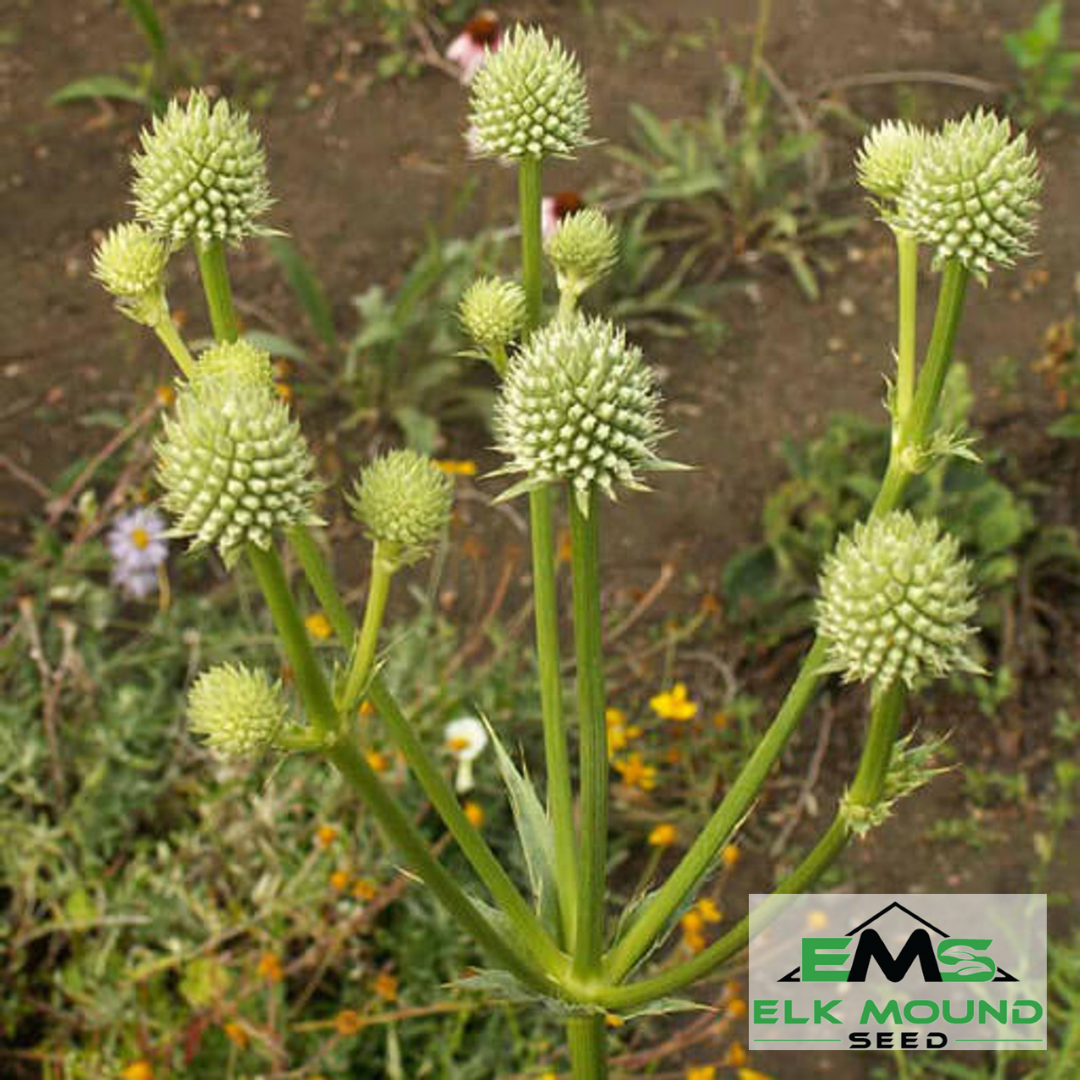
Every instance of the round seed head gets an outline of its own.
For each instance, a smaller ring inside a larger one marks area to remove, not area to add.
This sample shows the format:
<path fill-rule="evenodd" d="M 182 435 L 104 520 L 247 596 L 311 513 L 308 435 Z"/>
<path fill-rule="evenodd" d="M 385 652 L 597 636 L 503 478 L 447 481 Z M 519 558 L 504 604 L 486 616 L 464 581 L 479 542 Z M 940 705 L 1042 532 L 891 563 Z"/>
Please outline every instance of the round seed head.
<path fill-rule="evenodd" d="M 499 448 L 510 460 L 501 472 L 526 474 L 504 497 L 508 497 L 552 482 L 569 482 L 583 512 L 587 512 L 590 492 L 595 484 L 612 498 L 616 482 L 641 490 L 640 471 L 673 467 L 655 454 L 661 436 L 660 393 L 654 372 L 645 362 L 640 349 L 626 341 L 625 333 L 604 320 L 579 317 L 555 322 L 536 332 L 511 362 L 495 410 L 495 431 Z"/>
<path fill-rule="evenodd" d="M 919 523 L 908 512 L 895 512 L 856 526 L 853 533 L 841 538 L 834 553 L 824 563 L 816 614 L 818 627 L 828 645 L 827 669 L 842 672 L 845 681 L 873 681 L 884 689 L 900 678 L 909 688 L 955 670 L 978 671 L 967 650 L 975 630 L 969 623 L 976 610 L 970 564 L 960 557 L 957 539 L 941 532 L 934 519 Z"/>
<path fill-rule="evenodd" d="M 215 388 L 234 386 L 238 389 L 248 388 L 254 391 L 270 389 L 273 383 L 273 367 L 269 353 L 260 349 L 242 338 L 232 342 L 218 341 L 200 354 L 192 380 L 193 386 L 201 393 L 210 393 Z"/>
<path fill-rule="evenodd" d="M 516 26 L 506 35 L 499 48 L 478 71 L 472 83 L 471 102 L 472 141 L 478 155 L 512 160 L 553 156 L 568 156 L 587 142 L 589 107 L 584 80 L 577 60 L 557 41 L 549 41 L 539 29 Z"/>
<path fill-rule="evenodd" d="M 311 507 L 319 486 L 313 478 L 313 461 L 300 429 L 285 403 L 276 397 L 269 385 L 259 388 L 241 374 L 234 379 L 216 375 L 179 390 L 173 416 L 164 418 L 164 435 L 156 444 L 159 480 L 165 490 L 163 502 L 175 521 L 170 536 L 191 538 L 192 551 L 215 545 L 228 566 L 234 563 L 247 543 L 269 549 L 275 531 L 317 522 Z"/>
<path fill-rule="evenodd" d="M 212 750 L 224 757 L 233 758 L 252 757 L 271 747 L 275 737 L 286 721 L 288 710 L 282 694 L 280 683 L 272 683 L 263 671 L 250 669 L 243 665 L 221 664 L 200 675 L 188 695 L 189 725 L 192 731 L 203 738 Z"/>
<path fill-rule="evenodd" d="M 118 309 L 135 321 L 153 325 L 167 313 L 164 295 L 164 272 L 169 256 L 168 247 L 150 231 L 139 224 L 131 222 L 114 227 L 99 244 L 94 254 L 93 275 L 116 300 Z"/>
<path fill-rule="evenodd" d="M 1031 252 L 1029 245 L 1035 231 L 1041 182 L 1036 154 L 1029 150 L 1025 134 L 1012 138 L 1009 122 L 982 110 L 950 123 L 930 138 L 917 161 L 899 203 L 899 220 L 922 242 L 934 247 L 935 266 L 955 257 L 976 275 L 985 276 L 995 264 L 1007 266 Z"/>
<path fill-rule="evenodd" d="M 602 212 L 590 207 L 578 211 L 564 218 L 554 232 L 550 234 L 545 244 L 546 253 L 556 271 L 560 291 L 570 290 L 579 295 L 606 276 L 617 261 L 618 243 L 616 231 Z"/>
<path fill-rule="evenodd" d="M 859 184 L 872 196 L 875 203 L 889 221 L 893 219 L 897 202 L 904 193 L 916 162 L 924 151 L 929 138 L 928 133 L 920 127 L 906 122 L 889 120 L 877 125 L 864 139 L 855 161 Z"/>
<path fill-rule="evenodd" d="M 142 151 L 133 158 L 135 177 L 133 189 L 137 216 L 161 237 L 177 246 L 193 241 L 203 246 L 215 240 L 234 243 L 266 232 L 257 222 L 271 205 L 264 152 L 258 134 L 251 128 L 247 113 L 232 108 L 223 98 L 212 105 L 203 92 L 195 90 L 184 104 L 171 100 L 165 114 L 156 118 L 141 134 Z"/>
<path fill-rule="evenodd" d="M 464 293 L 459 306 L 460 319 L 467 335 L 488 354 L 503 349 L 518 336 L 525 324 L 526 300 L 523 288 L 515 282 L 494 277 L 486 277 L 474 281 Z"/>
<path fill-rule="evenodd" d="M 382 555 L 399 567 L 417 561 L 428 555 L 449 523 L 453 496 L 452 481 L 430 459 L 414 450 L 395 450 L 375 460 L 363 470 L 348 501 L 354 516 L 363 526 L 369 538 L 379 546 Z"/>

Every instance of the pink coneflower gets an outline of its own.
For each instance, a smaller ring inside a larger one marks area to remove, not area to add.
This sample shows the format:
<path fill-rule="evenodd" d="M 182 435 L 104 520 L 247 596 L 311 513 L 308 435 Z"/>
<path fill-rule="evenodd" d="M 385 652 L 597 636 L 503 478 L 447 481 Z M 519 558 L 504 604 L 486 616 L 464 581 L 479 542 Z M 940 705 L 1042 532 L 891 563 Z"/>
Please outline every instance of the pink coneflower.
<path fill-rule="evenodd" d="M 461 33 L 452 41 L 446 53 L 446 58 L 457 64 L 461 70 L 460 79 L 463 84 L 468 84 L 483 64 L 489 54 L 498 51 L 502 34 L 497 15 L 489 10 L 483 10 L 468 22 Z"/>
<path fill-rule="evenodd" d="M 108 534 L 107 545 L 113 560 L 112 583 L 129 595 L 137 599 L 143 599 L 156 591 L 159 585 L 158 572 L 168 557 L 168 544 L 165 536 L 167 525 L 160 513 L 153 508 L 136 508 L 117 518 Z"/>
<path fill-rule="evenodd" d="M 585 207 L 584 199 L 575 191 L 562 191 L 553 196 L 545 196 L 542 201 L 542 230 L 545 238 L 554 232 L 565 217 Z"/>

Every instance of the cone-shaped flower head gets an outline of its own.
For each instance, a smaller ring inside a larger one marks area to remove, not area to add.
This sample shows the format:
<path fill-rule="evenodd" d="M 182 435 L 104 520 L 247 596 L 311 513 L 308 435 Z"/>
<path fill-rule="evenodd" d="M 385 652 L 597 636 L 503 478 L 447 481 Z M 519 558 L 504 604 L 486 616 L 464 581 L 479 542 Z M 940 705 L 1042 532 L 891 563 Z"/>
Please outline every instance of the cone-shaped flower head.
<path fill-rule="evenodd" d="M 889 223 L 895 223 L 897 202 L 904 193 L 916 162 L 924 151 L 929 140 L 929 134 L 921 127 L 902 121 L 889 121 L 876 125 L 864 139 L 855 161 L 859 184 L 871 195 L 874 203 Z"/>
<path fill-rule="evenodd" d="M 269 549 L 274 531 L 316 522 L 311 506 L 319 486 L 313 478 L 313 460 L 298 426 L 285 403 L 277 397 L 269 381 L 260 384 L 255 375 L 265 354 L 239 344 L 212 349 L 205 373 L 197 371 L 193 384 L 179 390 L 174 415 L 164 419 L 164 437 L 157 442 L 158 477 L 165 490 L 164 505 L 175 520 L 170 536 L 191 538 L 193 551 L 214 545 L 231 566 L 247 543 Z M 226 350 L 232 350 L 239 362 L 232 378 L 224 372 Z"/>
<path fill-rule="evenodd" d="M 501 354 L 507 345 L 519 335 L 525 324 L 526 300 L 523 288 L 515 282 L 495 277 L 484 277 L 473 282 L 463 294 L 459 308 L 460 319 L 467 334 L 487 355 Z"/>
<path fill-rule="evenodd" d="M 545 243 L 546 254 L 556 271 L 560 292 L 569 291 L 576 298 L 606 275 L 617 261 L 618 243 L 616 231 L 602 212 L 590 207 L 578 211 L 564 218 Z"/>
<path fill-rule="evenodd" d="M 471 98 L 471 139 L 477 154 L 511 160 L 569 155 L 587 142 L 589 107 L 584 80 L 577 60 L 557 41 L 549 41 L 539 29 L 516 26 L 504 38 L 497 53 L 491 55 L 473 79 Z"/>
<path fill-rule="evenodd" d="M 168 315 L 164 292 L 164 272 L 169 256 L 169 248 L 149 230 L 132 221 L 111 229 L 94 252 L 93 275 L 116 300 L 118 309 L 133 320 L 152 326 Z"/>
<path fill-rule="evenodd" d="M 231 342 L 218 341 L 200 354 L 193 378 L 193 383 L 204 395 L 213 388 L 226 389 L 232 386 L 239 388 L 248 388 L 254 393 L 262 392 L 273 385 L 273 366 L 269 353 L 242 339 Z"/>
<path fill-rule="evenodd" d="M 203 738 L 212 749 L 223 757 L 242 758 L 254 756 L 272 746 L 275 737 L 285 723 L 288 711 L 279 683 L 272 683 L 263 671 L 250 669 L 243 665 L 221 664 L 201 674 L 190 691 L 188 698 L 189 725 L 192 731 Z"/>
<path fill-rule="evenodd" d="M 997 264 L 1007 266 L 1030 252 L 1029 243 L 1035 232 L 1041 182 L 1036 154 L 1029 150 L 1025 134 L 1012 138 L 1009 122 L 981 109 L 958 121 L 948 122 L 940 132 L 931 137 L 915 165 L 898 207 L 903 226 L 934 248 L 935 266 L 955 257 L 972 272 L 983 277 Z"/>
<path fill-rule="evenodd" d="M 843 672 L 845 681 L 874 681 L 882 690 L 900 678 L 909 687 L 956 670 L 979 671 L 966 650 L 975 631 L 969 622 L 976 610 L 970 564 L 960 557 L 957 539 L 940 531 L 936 520 L 917 522 L 908 512 L 895 512 L 856 526 L 852 534 L 841 538 L 835 552 L 825 561 L 817 610 L 818 629 L 828 642 L 827 669 Z"/>
<path fill-rule="evenodd" d="M 640 349 L 626 341 L 625 333 L 604 320 L 578 316 L 550 324 L 533 335 L 510 364 L 495 411 L 495 430 L 499 447 L 511 460 L 500 472 L 526 474 L 504 497 L 561 480 L 570 484 L 584 513 L 594 484 L 613 498 L 615 483 L 642 490 L 638 474 L 646 470 L 673 467 L 656 456 L 656 447 L 661 437 L 660 396 L 655 374 L 645 362 Z"/>
<path fill-rule="evenodd" d="M 396 567 L 423 559 L 430 552 L 449 523 L 453 494 L 452 481 L 433 461 L 414 450 L 393 451 L 375 460 L 363 470 L 349 500 L 350 507 L 370 539 L 378 545 L 380 555 Z"/>
<path fill-rule="evenodd" d="M 178 246 L 191 241 L 204 245 L 214 240 L 237 244 L 247 237 L 265 232 L 257 222 L 271 205 L 264 152 L 258 134 L 251 128 L 247 113 L 233 109 L 225 99 L 212 104 L 202 92 L 194 91 L 184 105 L 173 99 L 165 113 L 141 132 L 142 151 L 134 156 L 135 179 L 133 188 L 137 215 L 161 237 Z"/>

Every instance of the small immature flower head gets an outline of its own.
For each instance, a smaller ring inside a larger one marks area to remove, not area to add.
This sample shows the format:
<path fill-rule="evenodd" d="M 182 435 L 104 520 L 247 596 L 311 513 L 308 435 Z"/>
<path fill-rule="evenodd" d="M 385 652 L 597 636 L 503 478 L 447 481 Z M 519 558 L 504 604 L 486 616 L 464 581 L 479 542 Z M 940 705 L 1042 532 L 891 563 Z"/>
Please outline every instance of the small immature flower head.
<path fill-rule="evenodd" d="M 968 643 L 976 631 L 969 623 L 977 608 L 969 563 L 960 556 L 957 539 L 941 532 L 935 519 L 919 522 L 908 512 L 895 512 L 856 526 L 852 534 L 843 537 L 824 565 L 817 608 L 817 624 L 828 645 L 827 669 L 842 672 L 845 681 L 873 681 L 882 691 L 900 679 L 910 688 L 955 670 L 979 671 L 968 652 Z"/>
<path fill-rule="evenodd" d="M 234 244 L 265 231 L 257 222 L 272 204 L 260 136 L 251 128 L 247 113 L 232 108 L 224 99 L 212 104 L 203 92 L 194 90 L 184 105 L 174 99 L 163 116 L 158 117 L 141 134 L 142 151 L 134 157 L 135 180 L 133 188 L 137 215 L 163 239 L 179 246 L 191 241 L 204 245 L 216 240 Z"/>
<path fill-rule="evenodd" d="M 879 124 L 865 137 L 855 162 L 859 184 L 874 197 L 875 202 L 889 221 L 894 219 L 896 203 L 904 193 L 916 162 L 924 151 L 929 139 L 928 133 L 919 126 L 902 121 L 889 120 Z"/>
<path fill-rule="evenodd" d="M 585 201 L 578 192 L 571 190 L 563 190 L 551 196 L 544 196 L 541 201 L 541 212 L 542 234 L 545 239 L 549 238 L 556 230 L 565 218 L 585 207 Z"/>
<path fill-rule="evenodd" d="M 161 514 L 153 508 L 141 507 L 120 515 L 114 522 L 108 534 L 107 545 L 113 560 L 112 582 L 124 592 L 138 599 L 144 599 L 158 588 L 158 570 L 168 558 L 167 525 Z"/>
<path fill-rule="evenodd" d="M 203 394 L 232 387 L 239 392 L 246 388 L 255 394 L 272 387 L 274 379 L 273 365 L 269 354 L 241 338 L 231 342 L 217 341 L 201 353 L 192 379 L 193 385 Z"/>
<path fill-rule="evenodd" d="M 488 355 L 501 351 L 518 336 L 524 326 L 526 311 L 526 297 L 523 289 L 518 283 L 495 277 L 485 277 L 477 280 L 470 285 L 461 299 L 459 313 L 463 327 L 472 340 Z"/>
<path fill-rule="evenodd" d="M 406 565 L 426 557 L 448 525 L 452 505 L 453 489 L 452 481 L 431 459 L 413 450 L 395 450 L 375 460 L 362 471 L 349 501 L 353 513 L 371 540 L 379 546 L 380 554 L 395 566 Z"/>
<path fill-rule="evenodd" d="M 608 274 L 617 261 L 618 251 L 618 239 L 616 231 L 608 220 L 599 210 L 589 207 L 566 216 L 545 242 L 546 254 L 556 271 L 560 291 L 569 291 L 578 296 Z"/>
<path fill-rule="evenodd" d="M 240 365 L 234 379 L 215 368 L 179 392 L 173 417 L 165 417 L 163 436 L 156 445 L 159 479 L 165 490 L 164 504 L 175 520 L 170 535 L 191 538 L 192 551 L 215 545 L 229 566 L 237 559 L 247 543 L 267 550 L 275 531 L 317 522 L 311 507 L 319 486 L 312 476 L 314 463 L 298 424 L 269 384 L 261 386 L 251 380 L 256 350 L 251 350 L 251 368 Z M 214 366 L 226 350 L 221 346 L 210 364 Z"/>
<path fill-rule="evenodd" d="M 589 108 L 585 84 L 578 61 L 557 41 L 549 41 L 540 29 L 516 26 L 504 37 L 498 52 L 488 58 L 472 81 L 471 124 L 477 154 L 512 160 L 570 155 L 587 141 Z"/>
<path fill-rule="evenodd" d="M 119 310 L 137 322 L 153 325 L 168 314 L 164 294 L 164 272 L 169 256 L 169 247 L 150 231 L 138 223 L 130 222 L 114 227 L 99 244 L 94 254 L 93 275 L 116 300 Z"/>
<path fill-rule="evenodd" d="M 1007 266 L 1031 252 L 1029 245 L 1035 231 L 1041 185 L 1036 154 L 1030 150 L 1024 133 L 1013 138 L 1009 122 L 981 109 L 958 121 L 948 122 L 941 131 L 930 138 L 917 161 L 898 205 L 900 222 L 922 242 L 933 246 L 936 266 L 954 257 L 976 275 L 985 276 L 995 264 Z"/>
<path fill-rule="evenodd" d="M 491 54 L 497 51 L 501 42 L 502 34 L 498 17 L 493 11 L 483 10 L 473 17 L 466 25 L 463 30 L 451 43 L 446 52 L 446 58 L 458 65 L 461 70 L 460 81 L 467 86 Z"/>
<path fill-rule="evenodd" d="M 262 670 L 252 670 L 243 665 L 221 664 L 200 675 L 189 693 L 188 701 L 189 723 L 192 731 L 205 739 L 210 748 L 224 757 L 235 758 L 251 757 L 269 748 L 286 720 L 288 711 L 279 683 L 272 683 Z"/>
<path fill-rule="evenodd" d="M 603 319 L 578 316 L 550 324 L 534 334 L 510 364 L 496 408 L 495 425 L 498 446 L 510 460 L 501 472 L 526 474 L 523 480 L 504 494 L 504 498 L 554 482 L 569 483 L 583 513 L 587 511 L 591 490 L 595 485 L 614 499 L 616 482 L 634 489 L 644 489 L 637 475 L 642 471 L 673 467 L 658 457 L 655 449 L 662 435 L 659 391 L 654 371 L 646 364 L 639 348 L 628 343 L 624 332 Z"/>

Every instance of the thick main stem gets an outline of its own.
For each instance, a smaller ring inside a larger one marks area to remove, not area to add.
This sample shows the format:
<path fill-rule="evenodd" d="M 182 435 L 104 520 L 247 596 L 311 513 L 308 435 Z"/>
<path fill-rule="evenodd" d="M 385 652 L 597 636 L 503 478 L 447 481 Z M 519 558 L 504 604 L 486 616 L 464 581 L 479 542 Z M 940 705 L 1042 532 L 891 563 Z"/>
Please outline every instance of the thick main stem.
<path fill-rule="evenodd" d="M 745 948 L 749 939 L 750 920 L 747 916 L 715 943 L 691 959 L 652 978 L 606 991 L 599 996 L 599 1003 L 610 1009 L 634 1008 L 683 989 L 704 977 Z M 904 685 L 898 682 L 880 695 L 874 702 L 866 741 L 855 778 L 847 797 L 849 802 L 864 807 L 873 807 L 881 799 L 889 763 L 898 732 L 906 695 Z M 843 814 L 839 812 L 830 827 L 808 855 L 774 890 L 775 894 L 801 893 L 810 888 L 843 851 L 850 839 L 851 833 Z"/>
<path fill-rule="evenodd" d="M 576 660 L 577 705 L 580 752 L 580 798 L 581 874 L 579 883 L 576 930 L 573 954 L 575 976 L 586 981 L 598 975 L 603 948 L 607 845 L 608 776 L 600 606 L 599 561 L 599 509 L 595 486 L 589 490 L 586 507 L 579 506 L 575 491 L 570 493 L 569 504 L 572 550 L 574 629 Z"/>
<path fill-rule="evenodd" d="M 206 244 L 195 244 L 199 267 L 208 304 L 213 332 L 216 339 L 224 341 L 234 341 L 239 335 L 239 325 L 234 305 L 224 246 L 221 240 L 213 240 Z"/>
<path fill-rule="evenodd" d="M 568 1043 L 574 1080 L 605 1080 L 608 1076 L 608 1067 L 605 1020 L 601 1014 L 574 1017 L 567 1022 Z"/>

